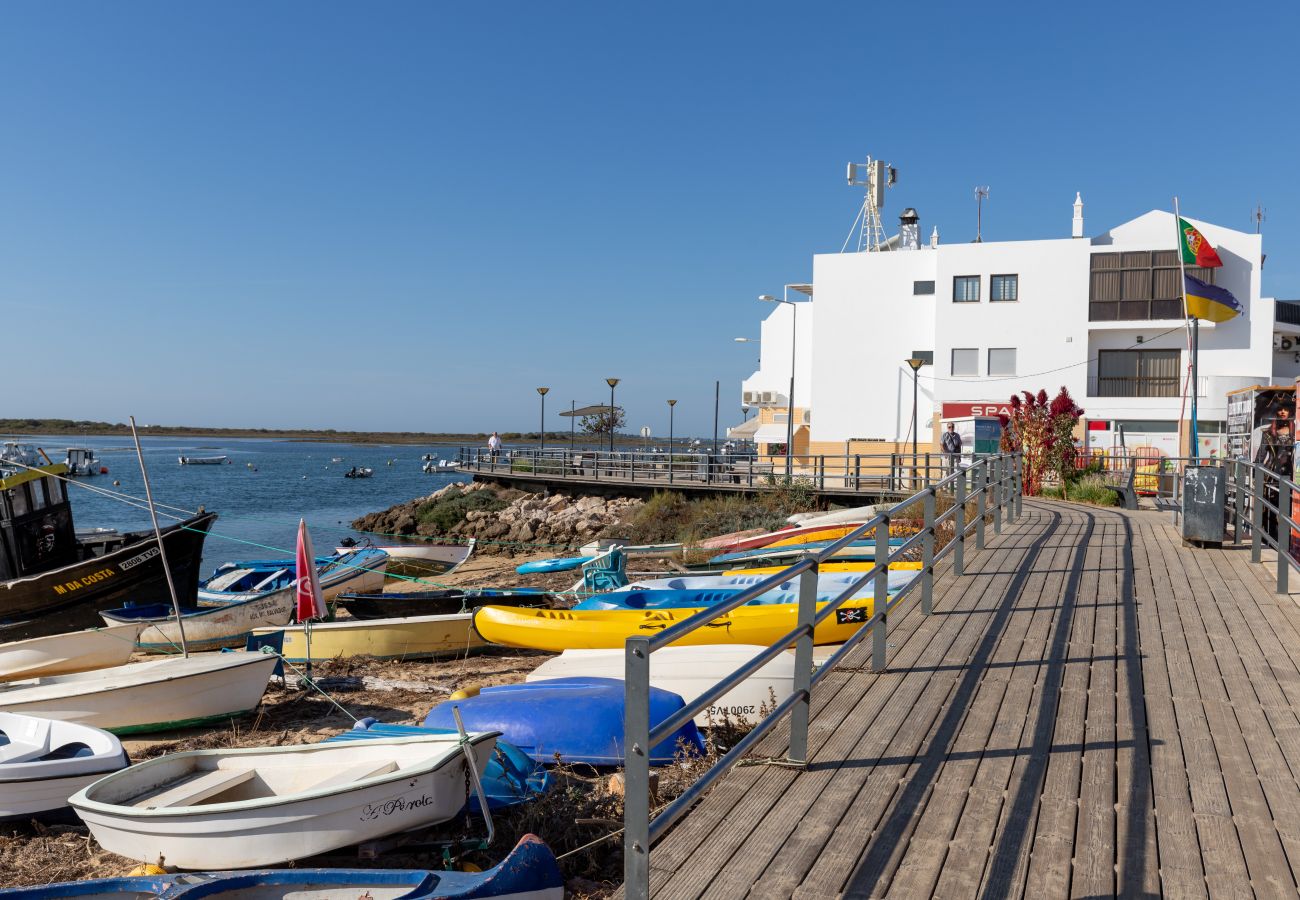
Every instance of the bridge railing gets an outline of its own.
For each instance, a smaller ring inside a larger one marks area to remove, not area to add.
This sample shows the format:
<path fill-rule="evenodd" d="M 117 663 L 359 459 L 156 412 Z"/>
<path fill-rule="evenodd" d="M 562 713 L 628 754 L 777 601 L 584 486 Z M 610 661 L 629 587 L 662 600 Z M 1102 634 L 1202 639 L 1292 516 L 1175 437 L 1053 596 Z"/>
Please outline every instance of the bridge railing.
<path fill-rule="evenodd" d="M 715 485 L 759 489 L 787 483 L 805 484 L 816 489 L 899 495 L 909 495 L 951 474 L 955 468 L 971 466 L 977 459 L 967 454 L 956 466 L 940 452 L 865 454 L 799 454 L 787 461 L 785 456 L 761 456 L 751 452 L 718 452 L 685 449 L 668 451 L 570 449 L 566 447 L 502 449 L 494 453 L 485 447 L 461 447 L 457 456 L 461 471 L 553 481 L 605 481 L 653 486 Z"/>
<path fill-rule="evenodd" d="M 789 751 L 785 764 L 801 767 L 807 765 L 810 708 L 813 688 L 862 641 L 871 637 L 871 667 L 879 672 L 887 665 L 889 615 L 919 587 L 922 613 L 932 613 L 934 566 L 943 557 L 952 555 L 954 573 L 963 574 L 965 545 L 973 531 L 976 549 L 983 549 L 987 519 L 999 533 L 1005 521 L 1014 521 L 1021 513 L 1022 474 L 1020 454 L 987 456 L 936 480 L 827 546 L 808 552 L 803 558 L 771 577 L 660 632 L 628 638 L 625 645 L 624 802 L 625 895 L 636 900 L 648 899 L 650 847 L 715 782 L 788 715 L 790 719 Z M 650 654 L 684 638 L 795 577 L 800 578 L 796 627 L 654 728 L 650 728 Z M 650 806 L 650 750 L 792 645 L 795 649 L 795 680 L 792 693 L 673 802 L 652 817 Z M 815 628 L 870 584 L 873 598 L 870 618 L 814 673 L 812 660 Z M 829 602 L 818 604 L 818 569 L 839 551 L 864 537 L 875 541 L 874 565 Z M 900 513 L 921 506 L 921 528 L 896 547 L 890 547 L 890 526 Z M 891 597 L 888 587 L 889 566 L 920 552 L 921 569 Z M 936 549 L 937 530 L 951 520 L 953 535 L 942 548 Z M 949 508 L 938 512 L 939 497 L 952 498 Z"/>

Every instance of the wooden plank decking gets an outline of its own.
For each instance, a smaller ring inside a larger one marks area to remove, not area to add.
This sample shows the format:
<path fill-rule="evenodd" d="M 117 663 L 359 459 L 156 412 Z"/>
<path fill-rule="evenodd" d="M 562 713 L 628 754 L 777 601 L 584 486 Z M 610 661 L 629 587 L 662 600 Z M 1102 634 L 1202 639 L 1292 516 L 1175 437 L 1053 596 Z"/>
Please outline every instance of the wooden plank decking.
<path fill-rule="evenodd" d="M 1271 567 L 1250 564 L 1247 549 L 1197 550 L 1183 547 L 1165 515 L 1027 502 L 1022 519 L 969 558 L 964 578 L 941 568 L 930 618 L 913 605 L 890 625 L 890 669 L 880 675 L 851 664 L 828 676 L 814 697 L 810 764 L 804 772 L 759 764 L 735 769 L 653 849 L 650 858 L 655 897 L 909 897 L 1292 896 L 1300 883 L 1300 609 L 1291 597 L 1274 595 Z M 784 756 L 786 733 L 779 729 L 759 747 L 761 755 Z"/>

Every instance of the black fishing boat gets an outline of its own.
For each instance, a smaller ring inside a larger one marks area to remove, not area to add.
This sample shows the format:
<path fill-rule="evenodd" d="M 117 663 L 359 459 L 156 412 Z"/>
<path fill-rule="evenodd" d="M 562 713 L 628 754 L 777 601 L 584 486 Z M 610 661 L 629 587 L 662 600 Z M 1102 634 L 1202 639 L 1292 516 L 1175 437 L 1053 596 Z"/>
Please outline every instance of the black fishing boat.
<path fill-rule="evenodd" d="M 79 534 L 74 527 L 71 508 L 61 476 L 68 472 L 65 464 L 56 464 L 23 470 L 0 479 L 0 643 L 102 625 L 98 611 L 130 604 L 171 603 L 156 536 L 153 531 L 123 532 L 100 530 Z M 217 515 L 200 509 L 197 515 L 162 530 L 162 540 L 181 605 L 195 606 L 203 542 Z"/>
<path fill-rule="evenodd" d="M 434 615 L 448 615 L 471 611 L 475 607 L 487 604 L 507 606 L 531 606 L 542 607 L 557 606 L 549 592 L 518 590 L 470 590 L 444 589 L 431 591 L 376 593 L 340 593 L 336 599 L 335 604 L 357 619 L 379 619 Z"/>

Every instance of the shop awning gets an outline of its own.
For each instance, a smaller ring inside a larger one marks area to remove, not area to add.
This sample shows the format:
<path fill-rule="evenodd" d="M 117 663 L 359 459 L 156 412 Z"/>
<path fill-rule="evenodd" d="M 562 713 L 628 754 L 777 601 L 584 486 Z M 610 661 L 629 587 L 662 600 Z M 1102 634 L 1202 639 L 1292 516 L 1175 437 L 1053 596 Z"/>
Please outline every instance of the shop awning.
<path fill-rule="evenodd" d="M 783 423 L 778 424 L 765 424 L 758 427 L 753 438 L 754 441 L 759 444 L 785 443 L 787 439 L 787 425 Z"/>
<path fill-rule="evenodd" d="M 729 439 L 752 439 L 759 427 L 759 420 L 756 415 L 755 417 L 746 421 L 742 424 L 728 429 L 727 435 Z"/>

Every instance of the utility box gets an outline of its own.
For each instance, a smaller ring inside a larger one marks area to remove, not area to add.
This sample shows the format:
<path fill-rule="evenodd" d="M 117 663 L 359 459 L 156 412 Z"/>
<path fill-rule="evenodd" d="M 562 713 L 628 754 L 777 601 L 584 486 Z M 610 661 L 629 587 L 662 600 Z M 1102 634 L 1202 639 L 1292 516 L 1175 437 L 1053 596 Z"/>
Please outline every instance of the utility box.
<path fill-rule="evenodd" d="M 1185 541 L 1212 544 L 1222 544 L 1226 536 L 1226 470 L 1219 466 L 1206 466 L 1188 465 L 1184 471 L 1182 497 L 1182 536 Z"/>

